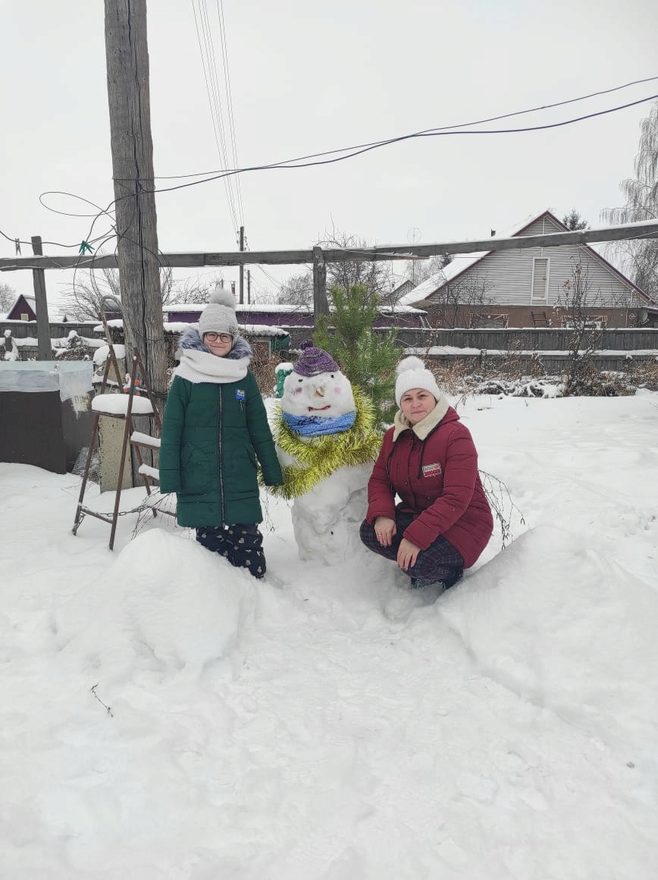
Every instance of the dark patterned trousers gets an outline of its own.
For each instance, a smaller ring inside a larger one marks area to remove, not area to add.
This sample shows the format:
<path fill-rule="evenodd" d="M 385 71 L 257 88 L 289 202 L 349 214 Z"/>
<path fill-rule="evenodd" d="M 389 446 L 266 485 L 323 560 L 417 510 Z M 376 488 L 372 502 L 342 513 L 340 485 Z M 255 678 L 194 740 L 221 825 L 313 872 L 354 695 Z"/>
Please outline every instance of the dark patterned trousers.
<path fill-rule="evenodd" d="M 441 535 L 426 549 L 419 552 L 416 563 L 405 572 L 411 579 L 411 587 L 418 588 L 442 584 L 444 589 L 451 587 L 463 576 L 464 561 L 461 555 L 451 543 Z M 396 560 L 399 547 L 405 530 L 418 515 L 397 510 L 395 511 L 396 533 L 390 546 L 384 547 L 379 544 L 373 526 L 366 521 L 361 524 L 360 536 L 363 543 L 367 548 L 380 555 L 392 560 Z"/>
<path fill-rule="evenodd" d="M 204 527 L 196 529 L 196 540 L 203 546 L 227 559 L 233 566 L 246 568 L 256 578 L 261 579 L 266 573 L 266 562 L 262 546 L 263 538 L 256 524 L 234 524 L 216 527 Z"/>

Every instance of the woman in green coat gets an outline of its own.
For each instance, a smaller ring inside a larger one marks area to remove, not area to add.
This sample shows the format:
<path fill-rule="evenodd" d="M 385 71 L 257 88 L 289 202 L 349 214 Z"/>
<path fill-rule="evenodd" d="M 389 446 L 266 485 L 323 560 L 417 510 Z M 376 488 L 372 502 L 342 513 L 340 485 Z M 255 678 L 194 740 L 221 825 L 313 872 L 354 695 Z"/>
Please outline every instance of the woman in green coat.
<path fill-rule="evenodd" d="M 262 520 L 257 473 L 257 459 L 260 464 L 265 485 L 280 485 L 283 480 L 263 402 L 254 377 L 248 368 L 251 356 L 251 347 L 239 334 L 233 298 L 228 291 L 216 290 L 199 319 L 199 330 L 190 329 L 182 336 L 179 348 L 180 362 L 168 395 L 162 432 L 159 469 L 161 491 L 177 493 L 177 520 L 180 525 L 195 528 L 197 541 L 226 558 L 234 566 L 246 567 L 255 578 L 262 578 L 267 570 L 258 524 Z"/>

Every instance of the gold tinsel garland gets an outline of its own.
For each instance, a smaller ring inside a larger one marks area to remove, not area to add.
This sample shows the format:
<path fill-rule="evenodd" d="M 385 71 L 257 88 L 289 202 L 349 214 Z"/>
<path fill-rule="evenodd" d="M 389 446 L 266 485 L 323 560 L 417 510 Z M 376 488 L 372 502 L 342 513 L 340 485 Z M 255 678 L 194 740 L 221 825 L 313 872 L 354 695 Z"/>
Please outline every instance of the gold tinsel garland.
<path fill-rule="evenodd" d="M 379 453 L 382 437 L 375 427 L 375 411 L 370 399 L 357 387 L 352 387 L 356 408 L 356 418 L 352 427 L 345 432 L 302 439 L 285 423 L 280 403 L 276 415 L 276 427 L 275 442 L 280 449 L 296 459 L 300 464 L 283 467 L 284 482 L 282 486 L 269 487 L 273 493 L 290 499 L 306 493 L 341 467 L 358 465 L 374 461 Z"/>

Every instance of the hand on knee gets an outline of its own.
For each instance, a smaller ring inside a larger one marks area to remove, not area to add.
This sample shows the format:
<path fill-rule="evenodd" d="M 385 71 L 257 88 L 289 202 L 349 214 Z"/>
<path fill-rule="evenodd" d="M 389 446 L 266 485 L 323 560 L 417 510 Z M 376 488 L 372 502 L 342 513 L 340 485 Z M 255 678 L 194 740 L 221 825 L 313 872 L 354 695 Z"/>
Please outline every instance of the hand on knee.
<path fill-rule="evenodd" d="M 415 565 L 421 549 L 405 538 L 403 538 L 399 546 L 397 557 L 397 563 L 402 570 L 406 571 Z"/>

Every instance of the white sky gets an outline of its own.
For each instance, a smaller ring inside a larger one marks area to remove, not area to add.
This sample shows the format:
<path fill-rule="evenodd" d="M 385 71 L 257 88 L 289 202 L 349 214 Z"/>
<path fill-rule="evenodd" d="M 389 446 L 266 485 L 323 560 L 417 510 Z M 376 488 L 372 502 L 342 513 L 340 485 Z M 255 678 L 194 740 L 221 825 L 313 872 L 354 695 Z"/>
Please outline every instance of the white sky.
<path fill-rule="evenodd" d="M 570 98 L 658 73 L 655 37 L 658 26 L 658 4 L 649 0 L 573 0 L 540 5 L 504 0 L 494 2 L 335 0 L 329 5 L 306 0 L 223 0 L 240 164 L 267 162 Z M 483 237 L 549 207 L 560 216 L 574 206 L 595 226 L 602 209 L 619 204 L 619 180 L 632 174 L 640 123 L 650 109 L 647 104 L 568 127 L 540 133 L 413 140 L 328 167 L 254 173 L 241 178 L 245 223 L 250 249 L 310 247 L 331 225 L 379 244 Z M 106 206 L 113 198 L 105 71 L 103 3 L 86 0 L 0 0 L 0 71 L 2 75 L 0 159 L 0 229 L 8 235 L 73 243 L 87 236 L 89 220 L 63 217 L 43 209 L 37 198 L 45 190 L 66 190 Z M 221 167 L 214 142 L 191 2 L 151 0 L 148 11 L 155 174 L 178 174 Z M 157 197 L 160 250 L 234 250 L 235 233 L 221 180 Z M 658 93 L 658 81 L 561 109 L 510 121 L 512 125 L 555 121 Z M 0 275 L 20 292 L 31 292 L 31 272 Z M 48 272 L 49 299 L 56 301 L 65 274 Z M 253 269 L 254 294 L 273 287 L 264 275 Z M 81 204 L 61 197 L 49 203 L 63 210 L 78 211 Z M 0 238 L 0 256 L 13 256 L 13 245 Z M 280 278 L 299 269 L 267 270 Z"/>

